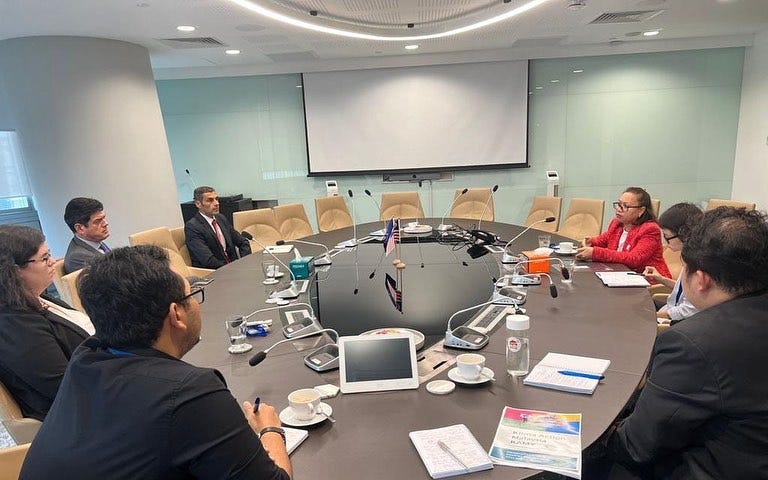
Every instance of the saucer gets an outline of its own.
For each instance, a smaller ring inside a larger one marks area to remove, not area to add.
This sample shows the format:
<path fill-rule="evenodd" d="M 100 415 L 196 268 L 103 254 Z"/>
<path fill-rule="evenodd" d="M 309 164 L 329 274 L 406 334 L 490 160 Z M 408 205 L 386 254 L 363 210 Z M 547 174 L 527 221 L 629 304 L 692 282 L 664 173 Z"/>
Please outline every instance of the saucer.
<path fill-rule="evenodd" d="M 294 427 L 308 426 L 317 424 L 323 421 L 327 420 L 328 416 L 332 415 L 333 411 L 331 406 L 323 402 L 320 403 L 320 408 L 325 415 L 315 415 L 314 419 L 306 420 L 300 420 L 295 417 L 291 408 L 289 407 L 284 408 L 279 414 L 279 418 L 283 424 Z"/>
<path fill-rule="evenodd" d="M 469 380 L 460 375 L 458 371 L 458 367 L 455 367 L 448 371 L 448 377 L 453 381 L 459 384 L 470 385 L 476 385 L 488 382 L 494 377 L 494 372 L 490 368 L 486 367 L 483 368 L 481 376 L 475 380 Z"/>
<path fill-rule="evenodd" d="M 558 249 L 554 250 L 554 252 L 555 254 L 565 256 L 571 256 L 577 254 L 577 250 L 576 249 L 568 251 L 561 251 Z"/>
<path fill-rule="evenodd" d="M 283 272 L 279 272 L 277 273 L 272 277 L 275 278 L 280 278 L 284 276 L 286 274 Z"/>

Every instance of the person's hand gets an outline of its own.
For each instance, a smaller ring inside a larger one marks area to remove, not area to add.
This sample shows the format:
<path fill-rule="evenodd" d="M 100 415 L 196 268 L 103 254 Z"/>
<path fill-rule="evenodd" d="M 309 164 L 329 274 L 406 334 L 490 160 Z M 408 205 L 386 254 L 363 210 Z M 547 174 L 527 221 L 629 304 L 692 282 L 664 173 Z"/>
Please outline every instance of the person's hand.
<path fill-rule="evenodd" d="M 278 415 L 272 406 L 262 402 L 259 406 L 258 413 L 253 413 L 253 405 L 251 402 L 245 401 L 242 406 L 246 419 L 253 430 L 258 433 L 263 429 L 270 426 L 276 427 L 280 427 L 281 423 Z"/>
<path fill-rule="evenodd" d="M 646 277 L 650 278 L 653 280 L 658 282 L 661 277 L 658 271 L 655 267 L 650 266 L 646 266 L 643 272 L 641 273 Z"/>
<path fill-rule="evenodd" d="M 585 236 L 583 242 L 583 246 L 587 247 L 591 246 L 592 238 L 594 237 L 589 236 Z"/>
<path fill-rule="evenodd" d="M 576 250 L 576 259 L 581 260 L 591 261 L 593 253 L 594 248 L 592 247 L 581 247 Z"/>

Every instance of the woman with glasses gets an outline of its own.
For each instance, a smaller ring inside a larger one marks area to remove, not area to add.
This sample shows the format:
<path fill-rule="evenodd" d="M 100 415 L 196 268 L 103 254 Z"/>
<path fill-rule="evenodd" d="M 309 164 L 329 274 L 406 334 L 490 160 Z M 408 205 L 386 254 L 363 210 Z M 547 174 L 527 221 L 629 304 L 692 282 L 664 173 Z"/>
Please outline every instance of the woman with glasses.
<path fill-rule="evenodd" d="M 24 416 L 43 420 L 55 397 L 69 360 L 76 347 L 95 330 L 87 316 L 58 301 L 46 296 L 44 292 L 51 283 L 54 275 L 54 262 L 42 233 L 32 228 L 14 225 L 0 225 L 0 380 L 10 392 L 19 405 Z"/>
<path fill-rule="evenodd" d="M 628 187 L 618 201 L 613 203 L 615 217 L 605 232 L 596 237 L 585 237 L 583 247 L 578 249 L 576 259 L 623 264 L 637 273 L 642 273 L 646 266 L 652 266 L 663 276 L 670 277 L 669 269 L 664 261 L 660 230 L 651 207 L 651 197 L 644 189 L 637 187 Z"/>
<path fill-rule="evenodd" d="M 687 239 L 690 227 L 696 224 L 701 220 L 703 213 L 697 206 L 691 203 L 678 203 L 667 209 L 659 218 L 659 224 L 664 238 L 669 249 L 676 252 L 681 251 L 684 243 Z M 643 273 L 647 277 L 672 289 L 665 305 L 661 306 L 657 313 L 657 318 L 666 320 L 659 323 L 674 323 L 694 314 L 698 311 L 686 298 L 682 289 L 681 282 L 682 274 L 675 280 L 660 274 L 657 269 L 652 266 L 647 266 Z"/>

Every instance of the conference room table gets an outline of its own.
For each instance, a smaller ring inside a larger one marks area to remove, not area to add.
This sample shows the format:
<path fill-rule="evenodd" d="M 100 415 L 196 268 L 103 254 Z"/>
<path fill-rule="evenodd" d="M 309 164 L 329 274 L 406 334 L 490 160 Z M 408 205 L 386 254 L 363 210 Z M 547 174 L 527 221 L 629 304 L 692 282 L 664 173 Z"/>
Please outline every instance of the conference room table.
<path fill-rule="evenodd" d="M 546 277 L 541 285 L 529 286 L 524 307 L 530 319 L 531 368 L 549 351 L 611 360 L 610 367 L 592 396 L 523 385 L 522 378 L 506 374 L 504 320 L 492 332 L 488 345 L 478 352 L 487 358 L 486 366 L 494 371 L 495 381 L 470 387 L 460 385 L 449 395 L 427 393 L 424 382 L 415 390 L 343 394 L 323 401 L 332 407 L 336 423 L 325 421 L 309 428 L 309 436 L 291 456 L 295 478 L 327 479 L 350 478 L 388 479 L 430 478 L 407 433 L 464 423 L 486 450 L 490 447 L 504 406 L 582 415 L 582 446 L 585 451 L 609 428 L 635 392 L 648 364 L 656 333 L 655 308 L 646 288 L 606 288 L 593 272 L 591 263 L 576 269 L 571 283 L 563 283 L 558 268 L 549 272 L 559 294 L 552 298 Z M 404 233 L 400 248 L 386 257 L 380 240 L 333 252 L 333 265 L 316 269 L 310 288 L 295 301 L 310 303 L 322 326 L 336 328 L 343 335 L 355 335 L 374 328 L 407 327 L 423 332 L 427 340 L 421 350 L 451 361 L 440 362 L 427 380 L 445 379 L 455 356 L 466 351 L 441 348 L 448 318 L 454 312 L 489 300 L 497 279 L 505 273 L 498 253 L 471 259 L 464 242 L 441 242 L 435 233 L 415 238 Z M 244 354 L 230 354 L 224 320 L 274 306 L 264 302 L 275 287 L 263 285 L 262 261 L 272 259 L 269 254 L 257 252 L 216 270 L 213 282 L 206 287 L 201 342 L 183 359 L 198 366 L 221 370 L 234 397 L 240 402 L 258 397 L 280 411 L 287 407 L 287 396 L 292 390 L 329 383 L 339 385 L 339 369 L 318 373 L 305 366 L 302 358 L 315 348 L 333 340 L 327 336 L 298 340 L 275 347 L 261 364 L 251 367 L 248 362 L 252 355 L 284 339 L 280 328 L 286 321 L 285 311 L 305 309 L 301 306 L 256 313 L 250 320 L 272 318 L 274 323 L 267 337 L 247 337 L 254 349 Z M 301 239 L 331 247 L 356 235 L 361 240 L 385 224 L 372 222 Z M 470 474 L 477 479 L 502 479 L 534 478 L 541 471 L 497 465 L 494 469 Z M 482 222 L 482 229 L 495 233 L 503 243 L 523 231 L 524 227 L 494 222 Z M 531 228 L 509 246 L 511 252 L 537 248 L 539 231 Z M 402 294 L 402 312 L 395 308 L 384 285 L 387 274 L 397 281 Z M 323 254 L 323 247 L 295 243 L 303 256 Z M 452 329 L 469 320 L 475 311 L 454 318 Z M 398 275 L 392 260 L 397 256 L 407 265 Z M 455 219 L 453 223 L 469 230 L 477 222 Z M 276 255 L 287 265 L 294 253 Z M 424 219 L 420 223 L 436 227 L 439 219 Z M 619 265 L 599 265 L 603 268 L 625 269 Z M 552 236 L 553 242 L 570 240 Z"/>

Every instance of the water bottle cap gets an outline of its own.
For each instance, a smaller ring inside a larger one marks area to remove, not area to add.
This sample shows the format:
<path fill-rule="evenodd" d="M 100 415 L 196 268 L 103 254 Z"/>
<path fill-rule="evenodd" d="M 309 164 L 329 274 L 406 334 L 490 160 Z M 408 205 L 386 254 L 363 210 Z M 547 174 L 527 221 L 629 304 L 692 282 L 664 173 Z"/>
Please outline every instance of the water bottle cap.
<path fill-rule="evenodd" d="M 507 329 L 512 330 L 528 330 L 530 325 L 530 321 L 529 316 L 525 315 L 517 314 L 511 314 L 506 317 L 506 325 Z"/>

